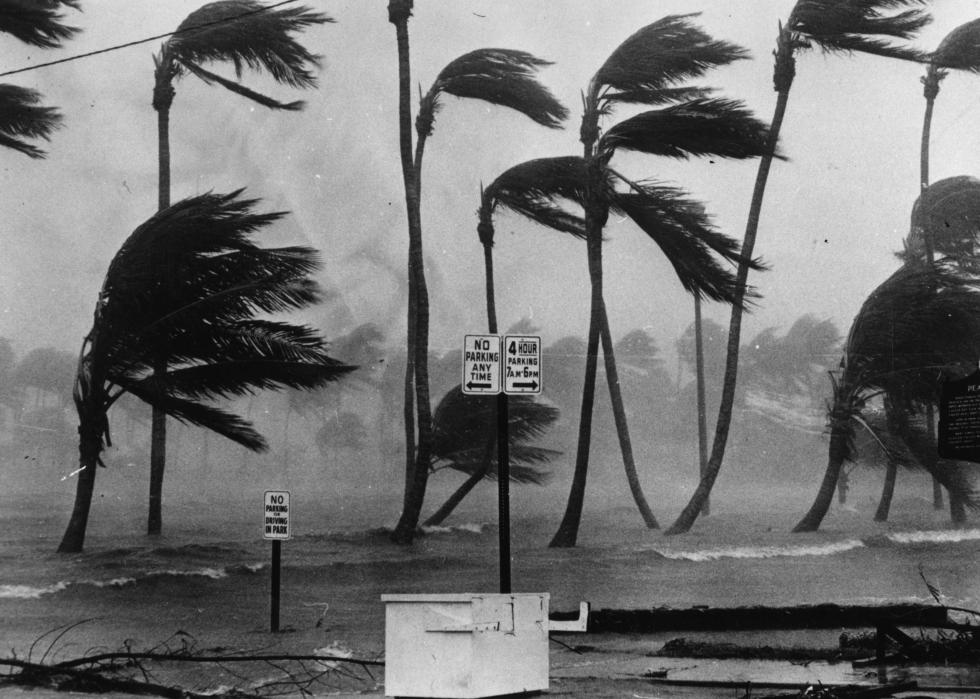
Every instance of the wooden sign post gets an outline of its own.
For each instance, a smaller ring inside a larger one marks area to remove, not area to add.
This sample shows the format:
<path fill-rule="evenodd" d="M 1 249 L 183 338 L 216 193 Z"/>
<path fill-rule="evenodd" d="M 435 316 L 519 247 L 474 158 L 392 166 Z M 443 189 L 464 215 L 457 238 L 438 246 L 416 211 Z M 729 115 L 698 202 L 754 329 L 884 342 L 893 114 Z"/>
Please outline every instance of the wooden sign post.
<path fill-rule="evenodd" d="M 264 538 L 272 541 L 271 582 L 271 632 L 279 632 L 280 591 L 281 573 L 281 542 L 290 538 L 289 509 L 289 491 L 266 491 L 264 497 Z"/>

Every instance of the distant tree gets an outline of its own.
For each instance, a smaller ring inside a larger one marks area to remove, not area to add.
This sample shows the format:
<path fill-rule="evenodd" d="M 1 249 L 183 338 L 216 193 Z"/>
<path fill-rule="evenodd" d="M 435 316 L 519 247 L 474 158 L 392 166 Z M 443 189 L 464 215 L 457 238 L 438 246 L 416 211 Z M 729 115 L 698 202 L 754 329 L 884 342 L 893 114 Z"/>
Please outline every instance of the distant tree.
<path fill-rule="evenodd" d="M 893 39 L 909 39 L 932 20 L 921 8 L 923 0 L 859 0 L 843 2 L 839 0 L 797 0 L 786 22 L 780 25 L 774 59 L 773 84 L 777 99 L 771 124 L 768 152 L 760 161 L 741 247 L 742 260 L 737 271 L 737 295 L 732 306 L 727 349 L 726 369 L 713 443 L 705 472 L 688 503 L 666 533 L 677 534 L 689 531 L 709 496 L 721 468 L 731 424 L 737 384 L 744 294 L 748 291 L 749 260 L 753 257 L 765 191 L 795 75 L 796 53 L 816 47 L 829 54 L 849 54 L 858 52 L 906 60 L 923 60 L 923 54 L 909 47 L 894 44 Z"/>
<path fill-rule="evenodd" d="M 76 359 L 70 352 L 52 347 L 39 347 L 31 350 L 18 362 L 13 374 L 14 383 L 23 388 L 31 388 L 55 397 L 60 405 L 66 405 L 71 401 L 72 387 L 75 373 Z"/>
<path fill-rule="evenodd" d="M 33 158 L 43 158 L 47 153 L 29 141 L 39 139 L 48 140 L 53 131 L 61 126 L 62 117 L 56 108 L 40 106 L 42 95 L 35 90 L 10 84 L 0 84 L 0 144 Z M 81 30 L 63 23 L 62 6 L 79 9 L 78 0 L 37 0 L 33 2 L 22 0 L 0 0 L 0 30 L 29 45 L 44 49 L 57 48 Z"/>
<path fill-rule="evenodd" d="M 213 400 L 248 395 L 263 389 L 316 387 L 337 379 L 352 369 L 328 356 L 325 342 L 313 328 L 256 317 L 304 308 L 319 300 L 319 286 L 308 276 L 319 267 L 315 251 L 307 247 L 259 248 L 249 236 L 279 219 L 283 213 L 253 213 L 254 200 L 241 199 L 240 191 L 225 195 L 208 194 L 186 199 L 152 216 L 129 236 L 110 263 L 96 306 L 93 326 L 84 340 L 73 391 L 79 419 L 79 466 L 75 505 L 58 551 L 79 552 L 83 546 L 95 479 L 103 448 L 111 444 L 107 411 L 127 393 L 181 421 L 207 428 L 257 452 L 267 445 L 248 421 L 209 402 Z M 155 369 L 161 345 L 171 359 L 164 374 Z"/>

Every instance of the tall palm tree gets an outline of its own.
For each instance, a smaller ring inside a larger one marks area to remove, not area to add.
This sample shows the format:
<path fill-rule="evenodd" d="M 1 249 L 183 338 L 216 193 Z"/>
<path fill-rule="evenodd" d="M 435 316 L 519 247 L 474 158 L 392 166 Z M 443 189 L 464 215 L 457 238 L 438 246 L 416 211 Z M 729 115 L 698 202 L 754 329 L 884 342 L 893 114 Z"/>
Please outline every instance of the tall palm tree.
<path fill-rule="evenodd" d="M 871 423 L 861 415 L 873 399 L 881 395 L 892 404 L 889 421 L 902 440 L 912 449 L 920 463 L 949 489 L 968 497 L 962 482 L 947 469 L 937 467 L 934 442 L 914 434 L 907 416 L 924 413 L 924 405 L 937 401 L 937 386 L 944 371 L 962 372 L 963 368 L 975 366 L 976 348 L 980 342 L 980 296 L 977 282 L 947 262 L 926 263 L 912 258 L 875 290 L 862 306 L 850 329 L 839 371 L 833 377 L 833 393 L 829 408 L 830 443 L 827 468 L 813 505 L 793 531 L 816 531 L 829 508 L 843 464 L 853 456 L 855 432 L 859 428 L 871 429 Z M 878 443 L 886 445 L 888 440 L 877 436 Z M 899 458 L 893 449 L 888 457 Z"/>
<path fill-rule="evenodd" d="M 37 139 L 49 140 L 50 136 L 62 123 L 62 117 L 56 108 L 40 106 L 42 95 L 36 90 L 9 84 L 0 84 L 0 144 L 33 158 L 44 158 L 46 152 L 29 141 Z M 64 41 L 73 37 L 79 30 L 63 23 L 62 6 L 79 10 L 79 0 L 0 0 L 0 32 L 6 33 L 29 45 L 41 48 L 59 48 Z"/>
<path fill-rule="evenodd" d="M 208 403 L 212 400 L 248 395 L 262 389 L 319 387 L 353 369 L 329 357 L 323 340 L 313 328 L 255 317 L 307 307 L 319 300 L 319 288 L 309 275 L 320 266 L 315 251 L 307 247 L 259 248 L 250 236 L 279 219 L 283 213 L 253 213 L 254 200 L 241 199 L 241 190 L 224 195 L 208 194 L 184 200 L 154 215 L 132 232 L 110 263 L 96 306 L 93 326 L 83 343 L 73 392 L 79 419 L 79 471 L 74 509 L 58 551 L 78 552 L 83 546 L 95 479 L 103 448 L 111 444 L 107 411 L 127 393 L 181 421 L 210 429 L 254 451 L 266 449 L 266 442 L 246 419 Z M 166 342 L 171 359 L 165 373 L 156 372 L 158 345 Z"/>
<path fill-rule="evenodd" d="M 487 450 L 487 433 L 495 433 L 497 426 L 497 415 L 494 397 L 462 394 L 461 386 L 456 386 L 441 399 L 434 412 L 433 469 L 450 468 L 467 475 L 467 479 L 452 494 L 423 524 L 427 526 L 436 526 L 442 523 L 481 480 L 497 478 L 497 462 L 495 449 Z M 560 411 L 556 407 L 536 401 L 533 396 L 518 395 L 510 398 L 508 408 L 508 473 L 511 481 L 523 484 L 544 484 L 549 474 L 537 467 L 558 455 L 556 451 L 530 445 L 528 441 L 543 434 L 559 417 Z"/>
<path fill-rule="evenodd" d="M 308 27 L 334 21 L 325 15 L 301 6 L 270 9 L 256 0 L 221 0 L 205 5 L 188 15 L 154 57 L 155 79 L 152 104 L 158 115 L 158 207 L 161 211 L 171 205 L 171 159 L 169 133 L 170 112 L 175 95 L 175 81 L 187 74 L 195 75 L 207 84 L 217 84 L 252 101 L 272 109 L 297 110 L 304 106 L 302 102 L 283 103 L 206 69 L 201 65 L 210 62 L 230 62 L 239 78 L 245 68 L 266 72 L 277 82 L 293 88 L 314 88 L 317 82 L 313 71 L 319 64 L 319 57 L 310 52 L 292 35 Z M 166 460 L 166 415 L 162 409 L 154 407 L 152 420 L 150 485 L 147 533 L 153 535 L 161 532 L 161 493 Z M 169 359 L 164 350 L 157 358 L 156 371 L 165 373 Z"/>
<path fill-rule="evenodd" d="M 395 26 L 399 69 L 399 138 L 409 240 L 408 271 L 409 283 L 407 329 L 408 358 L 404 384 L 404 415 L 406 454 L 405 488 L 401 514 L 391 537 L 396 543 L 409 543 L 414 539 L 424 499 L 432 453 L 432 417 L 429 392 L 428 357 L 429 301 L 425 275 L 422 243 L 421 188 L 422 163 L 426 141 L 432 135 L 437 112 L 443 95 L 480 99 L 489 103 L 514 109 L 547 128 L 559 128 L 568 111 L 533 77 L 536 71 L 549 63 L 524 52 L 504 49 L 480 49 L 466 54 L 449 63 L 439 74 L 430 89 L 422 96 L 415 122 L 417 140 L 413 146 L 411 107 L 411 71 L 408 21 L 412 14 L 413 0 L 388 0 L 388 20 Z"/>
<path fill-rule="evenodd" d="M 752 259 L 766 186 L 795 74 L 796 53 L 816 47 L 829 54 L 847 54 L 859 52 L 907 60 L 923 60 L 924 56 L 911 48 L 893 43 L 895 39 L 909 39 L 932 19 L 921 8 L 926 0 L 798 0 L 785 24 L 781 24 L 777 41 L 773 79 L 777 100 L 771 124 L 769 152 L 761 159 L 750 205 L 741 251 L 744 259 Z M 731 423 L 737 378 L 743 303 L 735 302 L 732 307 L 727 350 L 727 360 L 720 404 L 711 451 L 705 472 L 688 503 L 665 534 L 676 534 L 688 531 L 694 523 L 708 497 L 720 471 Z M 738 271 L 739 301 L 746 288 L 749 268 L 741 264 Z"/>

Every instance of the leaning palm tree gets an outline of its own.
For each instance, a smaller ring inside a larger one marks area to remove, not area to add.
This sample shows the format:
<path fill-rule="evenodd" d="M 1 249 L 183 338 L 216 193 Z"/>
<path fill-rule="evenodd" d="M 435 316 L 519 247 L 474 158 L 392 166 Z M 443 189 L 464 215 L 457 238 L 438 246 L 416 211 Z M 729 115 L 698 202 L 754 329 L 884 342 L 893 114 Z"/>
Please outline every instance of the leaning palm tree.
<path fill-rule="evenodd" d="M 38 139 L 49 140 L 51 135 L 62 124 L 62 117 L 56 108 L 41 106 L 41 94 L 35 90 L 9 84 L 0 84 L 0 145 L 14 150 L 33 158 L 44 158 L 46 152 L 30 141 Z M 79 0 L 40 0 L 33 2 L 22 0 L 0 0 L 0 32 L 6 33 L 29 45 L 41 48 L 57 48 L 77 33 L 79 29 L 63 24 L 62 6 L 79 9 Z"/>
<path fill-rule="evenodd" d="M 396 31 L 399 72 L 399 139 L 409 241 L 408 265 L 409 275 L 407 330 L 407 360 L 404 384 L 405 484 L 402 512 L 390 538 L 397 543 L 409 543 L 414 539 L 424 499 L 432 453 L 432 417 L 429 392 L 428 357 L 429 305 L 422 246 L 421 187 L 422 164 L 426 140 L 432 135 L 436 115 L 444 95 L 478 99 L 517 110 L 543 126 L 558 129 L 568 112 L 533 76 L 536 71 L 549 63 L 524 52 L 504 49 L 480 49 L 466 54 L 449 63 L 439 74 L 430 89 L 422 96 L 415 122 L 417 137 L 414 147 L 411 125 L 411 84 L 408 21 L 412 14 L 413 0 L 389 0 L 388 16 Z"/>
<path fill-rule="evenodd" d="M 892 42 L 911 38 L 932 19 L 921 8 L 925 0 L 798 0 L 785 24 L 781 24 L 777 41 L 773 79 L 777 100 L 771 124 L 769 151 L 760 161 L 747 220 L 741 251 L 744 259 L 751 259 L 754 251 L 766 186 L 795 74 L 796 53 L 816 47 L 829 54 L 847 54 L 858 52 L 893 58 L 919 61 L 925 58 L 919 51 Z M 743 304 L 736 302 L 732 307 L 727 350 L 726 368 L 712 448 L 704 474 L 688 503 L 665 534 L 683 533 L 691 528 L 708 497 L 720 471 L 731 423 L 737 378 Z M 746 289 L 749 268 L 743 264 L 738 270 L 739 300 Z"/>
<path fill-rule="evenodd" d="M 277 82 L 293 88 L 312 88 L 317 85 L 313 69 L 319 65 L 319 57 L 309 52 L 293 35 L 308 27 L 333 21 L 329 17 L 301 6 L 269 8 L 256 0 L 221 0 L 205 5 L 187 16 L 154 57 L 155 79 L 152 104 L 158 115 L 158 209 L 163 210 L 171 204 L 171 159 L 169 133 L 170 113 L 174 98 L 176 80 L 187 74 L 194 75 L 209 85 L 216 84 L 263 106 L 274 109 L 299 110 L 303 102 L 281 102 L 204 68 L 202 64 L 212 62 L 230 63 L 239 77 L 245 68 L 266 72 Z M 151 425 L 151 478 L 147 534 L 159 534 L 161 529 L 160 496 L 166 461 L 166 417 L 162 409 L 154 408 Z M 165 372 L 169 359 L 164 353 L 157 357 L 157 372 Z"/>
<path fill-rule="evenodd" d="M 208 194 L 184 200 L 152 216 L 129 236 L 110 263 L 96 306 L 93 326 L 83 342 L 73 392 L 79 419 L 79 465 L 75 505 L 58 551 L 78 552 L 83 546 L 96 474 L 104 447 L 110 445 L 108 410 L 127 393 L 181 421 L 210 429 L 254 451 L 266 449 L 265 441 L 246 419 L 211 404 L 212 400 L 248 395 L 262 389 L 319 387 L 353 369 L 329 357 L 324 340 L 310 327 L 256 317 L 308 307 L 319 299 L 319 288 L 309 275 L 320 266 L 315 251 L 307 247 L 259 248 L 250 235 L 280 219 L 283 213 L 253 213 L 254 200 L 241 199 L 240 190 L 226 195 Z M 160 345 L 166 346 L 171 361 L 163 374 L 156 367 Z"/>
<path fill-rule="evenodd" d="M 461 386 L 456 386 L 443 397 L 434 411 L 433 434 L 433 470 L 448 468 L 464 473 L 468 477 L 436 511 L 424 521 L 423 526 L 436 526 L 442 523 L 481 480 L 497 478 L 497 460 L 494 450 L 488 455 L 486 446 L 487 434 L 496 430 L 497 417 L 494 397 L 463 394 Z M 531 445 L 528 441 L 543 434 L 558 419 L 560 412 L 556 407 L 537 401 L 531 396 L 519 396 L 510 397 L 508 409 L 508 472 L 510 480 L 516 483 L 541 485 L 546 482 L 549 474 L 538 467 L 556 457 L 560 452 Z"/>
<path fill-rule="evenodd" d="M 907 416 L 924 413 L 924 406 L 937 400 L 937 387 L 944 372 L 962 373 L 965 367 L 975 366 L 977 346 L 980 342 L 980 295 L 977 282 L 947 262 L 925 263 L 913 258 L 877 288 L 864 303 L 854 321 L 846 341 L 839 371 L 833 377 L 833 391 L 829 411 L 830 442 L 827 467 L 817 495 L 809 511 L 795 527 L 796 532 L 814 531 L 818 528 L 829 508 L 843 464 L 853 456 L 856 429 L 871 429 L 871 423 L 862 416 L 875 397 L 881 396 L 889 402 L 891 427 L 918 455 L 920 464 L 950 490 L 967 497 L 962 480 L 951 476 L 951 470 L 937 467 L 934 443 L 930 449 L 912 430 Z M 876 436 L 876 441 L 886 446 L 887 440 Z M 898 458 L 892 450 L 889 458 Z"/>

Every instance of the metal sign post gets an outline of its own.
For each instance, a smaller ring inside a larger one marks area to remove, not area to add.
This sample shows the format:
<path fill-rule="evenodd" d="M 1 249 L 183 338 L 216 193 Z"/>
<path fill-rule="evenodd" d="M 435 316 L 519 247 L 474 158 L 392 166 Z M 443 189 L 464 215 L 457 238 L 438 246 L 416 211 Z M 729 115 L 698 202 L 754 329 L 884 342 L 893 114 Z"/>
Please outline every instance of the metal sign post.
<path fill-rule="evenodd" d="M 281 542 L 290 538 L 289 503 L 289 491 L 267 491 L 264 495 L 264 531 L 263 538 L 272 541 L 271 582 L 270 624 L 271 632 L 279 632 L 279 626 L 281 567 Z"/>

